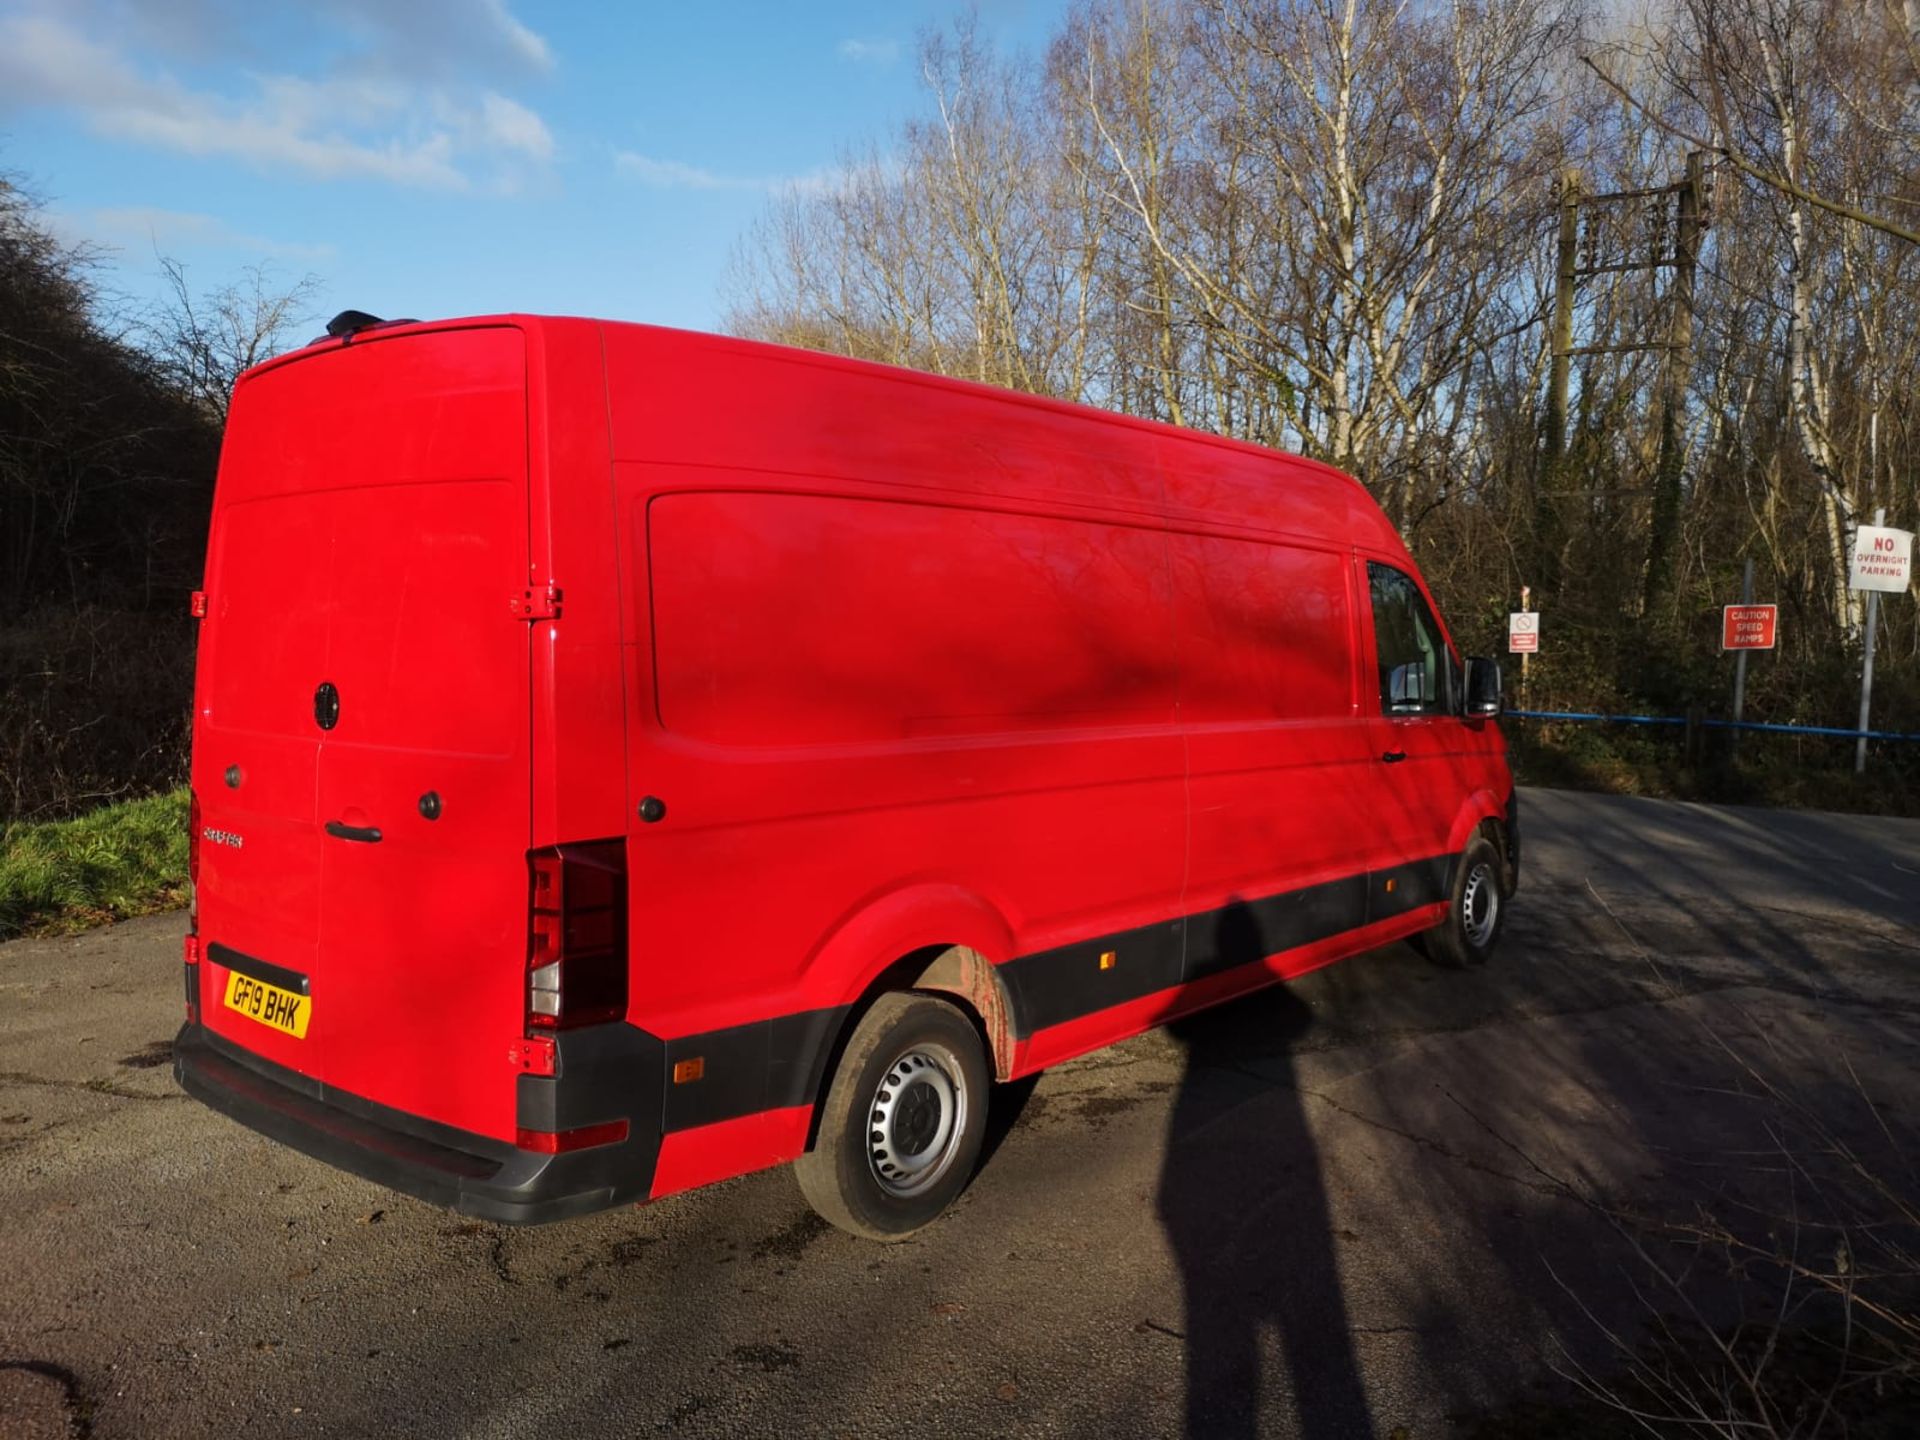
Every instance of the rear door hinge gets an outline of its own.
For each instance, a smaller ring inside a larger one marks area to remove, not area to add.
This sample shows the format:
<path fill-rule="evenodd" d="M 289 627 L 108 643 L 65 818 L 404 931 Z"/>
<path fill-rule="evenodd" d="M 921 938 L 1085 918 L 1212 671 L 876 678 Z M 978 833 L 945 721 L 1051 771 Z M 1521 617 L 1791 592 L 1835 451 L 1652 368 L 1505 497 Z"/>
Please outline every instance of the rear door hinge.
<path fill-rule="evenodd" d="M 515 618 L 527 620 L 555 619 L 561 615 L 562 590 L 557 586 L 549 584 L 544 586 L 530 587 L 515 594 L 510 600 L 510 608 Z"/>
<path fill-rule="evenodd" d="M 203 590 L 194 590 L 190 596 L 190 616 L 194 618 L 204 618 L 208 612 L 208 604 L 207 593 Z"/>

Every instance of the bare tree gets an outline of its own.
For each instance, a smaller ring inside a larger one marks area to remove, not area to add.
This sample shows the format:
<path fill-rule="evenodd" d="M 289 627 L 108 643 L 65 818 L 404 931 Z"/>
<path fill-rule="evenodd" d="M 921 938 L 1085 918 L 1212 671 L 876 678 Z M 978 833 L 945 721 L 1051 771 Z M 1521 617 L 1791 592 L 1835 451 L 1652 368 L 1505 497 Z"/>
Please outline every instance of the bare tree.
<path fill-rule="evenodd" d="M 202 407 L 216 423 L 224 424 L 235 380 L 243 371 L 281 352 L 295 326 L 309 321 L 322 285 L 310 274 L 283 284 L 265 264 L 245 268 L 240 279 L 196 295 L 189 282 L 186 266 L 176 258 L 161 256 L 160 263 L 168 293 L 139 328 L 139 338 L 170 381 Z"/>
<path fill-rule="evenodd" d="M 923 48 L 924 109 L 826 185 L 783 192 L 738 253 L 730 325 L 744 332 L 1044 392 L 1322 456 L 1357 473 L 1400 524 L 1451 608 L 1496 627 L 1524 582 L 1552 597 L 1565 648 L 1535 672 L 1568 677 L 1566 700 L 1609 709 L 1626 687 L 1655 708 L 1689 705 L 1715 664 L 1701 618 L 1737 595 L 1740 559 L 1752 553 L 1794 618 L 1771 706 L 1840 721 L 1830 667 L 1854 625 L 1843 567 L 1856 518 L 1881 503 L 1908 517 L 1920 506 L 1920 250 L 1901 237 L 1920 213 L 1920 54 L 1912 0 L 1520 0 L 1083 0 L 1060 24 L 1041 64 L 997 54 L 966 24 Z M 1584 205 L 1565 449 L 1549 478 L 1540 469 L 1557 221 L 1556 176 L 1578 170 Z M 1672 314 L 1672 190 L 1693 147 L 1709 151 L 1712 192 L 1696 278 L 1690 355 L 1664 361 Z M 1906 604 L 1882 609 L 1888 645 L 1920 661 L 1920 622 Z M 1645 602 L 1654 525 L 1667 545 L 1659 605 Z M 1674 417 L 1657 518 L 1653 498 L 1667 414 Z"/>

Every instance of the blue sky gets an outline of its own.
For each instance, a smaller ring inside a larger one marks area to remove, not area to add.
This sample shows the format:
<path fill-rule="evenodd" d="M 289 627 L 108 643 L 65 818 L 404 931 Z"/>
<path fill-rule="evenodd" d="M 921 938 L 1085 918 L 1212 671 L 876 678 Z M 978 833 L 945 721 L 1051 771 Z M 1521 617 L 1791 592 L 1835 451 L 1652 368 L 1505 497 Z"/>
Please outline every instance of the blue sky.
<path fill-rule="evenodd" d="M 953 0 L 795 0 L 791 3 L 539 3 L 535 0 L 315 0 L 303 5 L 241 0 L 0 0 L 0 167 L 45 199 L 60 233 L 104 247 L 106 285 L 137 301 L 157 291 L 156 251 L 183 260 L 196 287 L 212 287 L 263 261 L 288 280 L 310 273 L 321 279 L 320 317 L 345 307 L 422 317 L 518 310 L 587 314 L 713 329 L 722 314 L 721 287 L 730 250 L 779 187 L 826 182 L 846 146 L 884 140 L 890 124 L 917 109 L 916 36 L 960 14 Z M 1062 0 L 993 0 L 978 7 L 982 28 L 1004 49 L 1038 48 L 1064 8 Z"/>

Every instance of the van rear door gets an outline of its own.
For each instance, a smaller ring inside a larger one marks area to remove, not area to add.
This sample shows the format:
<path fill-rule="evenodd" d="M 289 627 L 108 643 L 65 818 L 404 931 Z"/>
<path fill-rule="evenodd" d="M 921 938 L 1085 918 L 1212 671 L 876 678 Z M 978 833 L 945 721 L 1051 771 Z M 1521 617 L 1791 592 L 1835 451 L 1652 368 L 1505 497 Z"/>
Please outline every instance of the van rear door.
<path fill-rule="evenodd" d="M 523 1025 L 529 823 L 529 628 L 511 604 L 524 591 L 528 559 L 526 364 L 521 332 L 497 326 L 371 336 L 255 372 L 238 388 L 223 456 L 208 567 L 208 616 L 202 633 L 194 771 L 203 838 L 218 831 L 239 844 L 202 840 L 198 905 L 209 972 L 202 1016 L 223 1037 L 346 1092 L 473 1132 L 513 1138 L 513 1081 L 504 1053 Z M 228 967 L 276 967 L 307 986 L 306 1033 L 297 1037 L 225 1004 Z"/>

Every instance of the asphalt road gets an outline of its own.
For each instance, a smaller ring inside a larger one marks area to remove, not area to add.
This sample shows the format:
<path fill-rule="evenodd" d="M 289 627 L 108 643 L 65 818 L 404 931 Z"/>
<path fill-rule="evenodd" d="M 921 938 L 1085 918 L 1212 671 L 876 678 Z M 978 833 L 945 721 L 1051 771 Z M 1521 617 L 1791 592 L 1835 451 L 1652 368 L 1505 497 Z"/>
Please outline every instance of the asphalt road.
<path fill-rule="evenodd" d="M 1570 1356 L 1605 1356 L 1599 1321 L 1630 1330 L 1648 1317 L 1624 1243 L 1582 1196 L 1648 1214 L 1683 1214 L 1739 1176 L 1766 1117 L 1736 1082 L 1742 1060 L 1850 1133 L 1872 1130 L 1865 1096 L 1900 1125 L 1920 1111 L 1920 822 L 1707 807 L 1540 791 L 1525 795 L 1526 871 L 1500 955 L 1483 970 L 1449 974 L 1399 945 L 1053 1071 L 1000 1116 L 1003 1135 L 958 1208 L 909 1244 L 865 1245 L 816 1222 L 784 1170 L 561 1226 L 516 1231 L 468 1221 L 344 1176 L 247 1133 L 177 1094 L 166 1059 L 178 1012 L 179 916 L 0 949 L 0 1436 L 451 1436 L 833 1434 L 1438 1436 L 1522 1394 Z"/>

